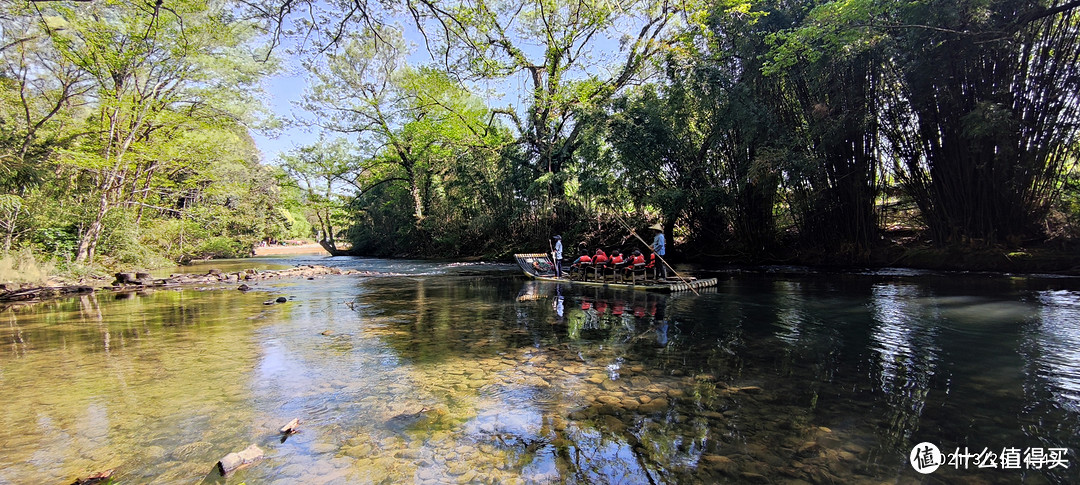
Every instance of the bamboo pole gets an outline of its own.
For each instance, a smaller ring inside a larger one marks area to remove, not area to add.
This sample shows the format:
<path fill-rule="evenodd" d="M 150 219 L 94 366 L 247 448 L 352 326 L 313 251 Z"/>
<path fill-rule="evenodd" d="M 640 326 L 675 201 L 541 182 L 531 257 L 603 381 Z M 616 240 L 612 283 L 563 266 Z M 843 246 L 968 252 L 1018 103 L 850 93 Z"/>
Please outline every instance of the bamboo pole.
<path fill-rule="evenodd" d="M 655 250 L 654 253 L 658 259 L 680 279 L 696 295 L 700 295 L 696 289 L 681 275 L 669 264 L 667 262 L 661 255 L 655 254 Z M 651 247 L 650 244 L 643 239 L 635 232 L 633 228 L 626 223 L 614 210 L 612 213 L 621 224 L 636 238 L 646 247 Z"/>

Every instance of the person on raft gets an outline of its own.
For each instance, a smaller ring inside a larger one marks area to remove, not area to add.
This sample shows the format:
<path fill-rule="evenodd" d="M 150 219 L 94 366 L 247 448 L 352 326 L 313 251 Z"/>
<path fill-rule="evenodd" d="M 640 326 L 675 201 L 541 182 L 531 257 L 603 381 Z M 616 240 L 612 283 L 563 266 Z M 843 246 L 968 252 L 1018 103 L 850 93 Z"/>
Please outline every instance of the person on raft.
<path fill-rule="evenodd" d="M 666 253 L 666 240 L 663 231 L 663 227 L 658 223 L 657 223 L 649 227 L 654 231 L 654 238 L 651 245 L 651 249 L 655 255 L 659 256 L 661 260 Z M 657 270 L 658 277 L 662 277 L 663 279 L 667 279 L 667 266 L 660 260 L 658 271 Z"/>

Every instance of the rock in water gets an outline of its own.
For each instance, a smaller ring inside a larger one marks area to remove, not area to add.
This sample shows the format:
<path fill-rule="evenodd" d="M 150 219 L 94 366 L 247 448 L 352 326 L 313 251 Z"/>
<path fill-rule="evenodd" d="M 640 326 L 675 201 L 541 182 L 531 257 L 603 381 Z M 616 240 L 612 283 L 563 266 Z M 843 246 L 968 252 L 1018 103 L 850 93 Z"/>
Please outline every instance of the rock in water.
<path fill-rule="evenodd" d="M 261 459 L 265 453 L 257 445 L 253 444 L 241 451 L 228 454 L 217 463 L 218 469 L 221 475 L 224 476 L 236 470 L 250 465 Z"/>
<path fill-rule="evenodd" d="M 399 414 L 388 419 L 386 423 L 389 428 L 396 430 L 402 430 L 420 421 L 424 416 L 425 413 L 431 410 L 426 407 L 422 407 L 420 410 L 414 413 L 405 413 Z"/>
<path fill-rule="evenodd" d="M 95 485 L 100 483 L 104 483 L 109 481 L 115 469 L 110 469 L 104 471 L 95 473 L 84 479 L 76 479 L 71 485 Z"/>

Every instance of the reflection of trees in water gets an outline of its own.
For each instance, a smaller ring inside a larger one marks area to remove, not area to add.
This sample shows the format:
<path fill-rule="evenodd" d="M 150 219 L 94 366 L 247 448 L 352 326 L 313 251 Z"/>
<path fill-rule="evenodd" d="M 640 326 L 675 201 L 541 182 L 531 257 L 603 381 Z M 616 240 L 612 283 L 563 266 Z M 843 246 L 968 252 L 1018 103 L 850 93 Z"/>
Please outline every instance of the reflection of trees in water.
<path fill-rule="evenodd" d="M 871 347 L 877 358 L 872 372 L 877 380 L 876 389 L 884 394 L 884 400 L 888 407 L 886 418 L 886 444 L 898 447 L 905 445 L 920 428 L 920 422 L 931 386 L 931 380 L 938 366 L 938 317 L 926 312 L 934 312 L 933 308 L 919 303 L 918 288 L 912 285 L 881 284 L 873 286 L 871 303 L 873 318 L 871 333 Z"/>
<path fill-rule="evenodd" d="M 1078 475 L 1076 453 L 1080 451 L 1080 441 L 1076 434 L 1080 427 L 1080 293 L 1073 291 L 1047 291 L 1038 292 L 1038 300 L 1042 304 L 1037 319 L 1023 332 L 1020 353 L 1024 356 L 1026 376 L 1024 387 L 1023 431 L 1031 446 L 1042 446 L 1048 448 L 1069 448 L 1069 469 L 1057 468 L 1046 471 L 1050 477 L 1063 483 L 1075 483 Z"/>
<path fill-rule="evenodd" d="M 5 457 L 0 483 L 71 481 L 73 476 L 86 476 L 90 467 L 118 468 L 122 482 L 181 481 L 206 474 L 209 462 L 224 456 L 219 444 L 241 439 L 247 428 L 235 424 L 251 422 L 248 388 L 243 384 L 258 353 L 250 338 L 251 325 L 219 324 L 237 318 L 237 296 L 223 292 L 164 291 L 118 299 L 89 295 L 49 302 L 7 316 L 8 327 L 20 341 L 11 354 L 0 356 L 4 389 L 0 404 L 5 410 L 6 425 L 0 431 L 0 446 Z M 173 320 L 174 315 L 201 315 L 204 320 Z M 174 307 L 181 304 L 189 308 L 178 312 Z"/>
<path fill-rule="evenodd" d="M 909 439 L 925 435 L 954 442 L 971 423 L 1010 419 L 1007 407 L 967 414 L 997 398 L 972 396 L 971 380 L 986 363 L 1010 371 L 1018 367 L 1005 356 L 964 355 L 966 351 L 1008 352 L 1013 342 L 969 349 L 963 335 L 957 335 L 957 311 L 966 312 L 984 326 L 995 302 L 926 297 L 928 286 L 876 279 L 780 280 L 769 278 L 757 285 L 744 283 L 713 298 L 686 298 L 562 288 L 517 282 L 508 294 L 519 294 L 513 302 L 468 308 L 469 291 L 428 288 L 426 307 L 444 307 L 405 324 L 422 335 L 387 334 L 401 355 L 416 358 L 418 345 L 466 360 L 528 348 L 532 354 L 507 367 L 514 370 L 535 364 L 541 354 L 551 365 L 514 384 L 529 387 L 534 376 L 546 381 L 525 398 L 487 403 L 466 398 L 473 390 L 461 390 L 461 400 L 476 406 L 476 410 L 528 408 L 541 416 L 539 428 L 477 437 L 505 452 L 505 470 L 526 470 L 534 478 L 554 471 L 562 480 L 584 482 L 709 481 L 708 464 L 736 469 L 717 476 L 739 478 L 738 471 L 761 472 L 770 478 L 792 477 L 809 481 L 894 476 L 906 458 L 896 451 L 910 446 Z M 1080 347 L 1072 335 L 1061 337 L 1077 319 L 1070 309 L 1044 311 L 1043 326 L 1028 336 L 1026 361 L 1041 362 L 1030 382 L 1033 420 L 1045 420 L 1030 435 L 1055 436 L 1048 427 L 1076 417 L 1077 411 L 1064 405 L 1074 396 L 1063 378 L 1075 369 L 1067 362 L 1049 361 L 1045 354 L 1068 355 L 1059 349 Z M 646 374 L 678 392 L 664 412 L 638 412 L 633 407 L 581 405 L 579 398 L 597 390 L 581 384 L 582 377 L 599 371 L 624 383 L 632 376 Z M 1069 422 L 1056 431 L 1059 442 L 1068 443 L 1077 424 Z M 761 386 L 756 396 L 732 391 L 729 386 Z M 661 322 L 675 322 L 675 314 L 683 318 L 664 338 Z M 590 366 L 584 374 L 558 370 L 579 364 Z M 1009 433 L 1011 424 L 997 424 L 986 433 Z M 647 303 L 653 297 L 664 298 L 653 315 Z M 1034 394 L 1043 386 L 1057 389 L 1052 395 Z M 998 383 L 992 390 L 1007 392 L 1015 386 Z M 1018 321 L 1009 313 L 1009 326 Z"/>

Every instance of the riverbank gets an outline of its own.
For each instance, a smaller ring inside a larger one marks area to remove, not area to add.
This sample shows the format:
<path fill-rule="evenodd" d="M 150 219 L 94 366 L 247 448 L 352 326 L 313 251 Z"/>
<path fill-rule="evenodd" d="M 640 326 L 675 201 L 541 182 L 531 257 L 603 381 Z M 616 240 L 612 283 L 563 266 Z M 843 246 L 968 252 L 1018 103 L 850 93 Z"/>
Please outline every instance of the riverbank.
<path fill-rule="evenodd" d="M 963 248 L 952 246 L 941 247 L 928 244 L 884 244 L 872 250 L 863 252 L 787 249 L 767 255 L 754 255 L 742 253 L 722 254 L 706 254 L 695 256 L 677 257 L 676 262 L 703 265 L 746 265 L 750 266 L 781 265 L 804 266 L 826 270 L 846 270 L 856 268 L 899 268 L 940 271 L 985 272 L 1032 274 L 1080 275 L 1080 248 L 1069 245 L 1045 245 L 1022 248 L 989 247 Z"/>
<path fill-rule="evenodd" d="M 331 275 L 373 275 L 377 273 L 317 265 L 302 265 L 292 268 L 277 270 L 261 270 L 247 269 L 230 273 L 211 268 L 207 273 L 198 274 L 184 273 L 171 275 L 165 278 L 156 278 L 145 272 L 119 272 L 111 283 L 104 284 L 105 280 L 90 280 L 91 284 L 57 284 L 44 286 L 0 284 L 0 308 L 8 304 L 16 303 L 20 304 L 33 303 L 53 298 L 107 291 L 118 293 L 194 286 L 238 284 L 237 290 L 246 291 L 254 289 L 251 285 L 257 285 L 261 280 L 296 278 L 311 279 Z"/>
<path fill-rule="evenodd" d="M 299 245 L 282 245 L 260 246 L 253 248 L 253 255 L 257 257 L 262 256 L 301 255 L 299 254 L 318 254 L 327 256 L 331 255 L 327 250 L 317 243 L 310 243 Z"/>

